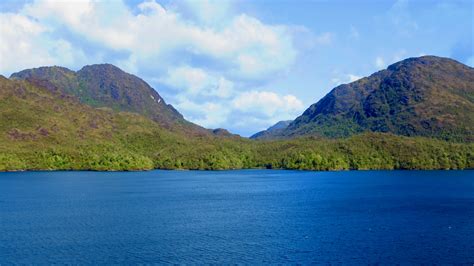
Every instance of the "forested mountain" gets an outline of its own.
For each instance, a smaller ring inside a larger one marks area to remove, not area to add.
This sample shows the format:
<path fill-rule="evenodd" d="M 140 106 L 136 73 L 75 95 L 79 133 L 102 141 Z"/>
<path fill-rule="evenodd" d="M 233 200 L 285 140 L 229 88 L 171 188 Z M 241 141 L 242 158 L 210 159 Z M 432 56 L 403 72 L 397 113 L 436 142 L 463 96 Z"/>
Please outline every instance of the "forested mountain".
<path fill-rule="evenodd" d="M 198 134 L 209 134 L 209 131 L 201 127 L 186 121 L 180 113 L 171 105 L 166 103 L 158 93 L 143 80 L 133 75 L 127 73 L 115 66 L 110 64 L 98 64 L 83 67 L 80 71 L 75 72 L 63 67 L 43 67 L 25 70 L 12 74 L 10 78 L 15 79 L 27 80 L 31 83 L 50 90 L 77 97 L 82 103 L 95 107 L 103 107 L 110 108 L 115 111 L 121 111 L 134 112 L 145 116 L 165 127 L 172 130 L 183 130 L 189 133 Z"/>
<path fill-rule="evenodd" d="M 424 111 L 440 120 L 440 126 L 451 125 L 453 130 L 440 136 L 452 136 L 451 141 L 422 137 L 406 137 L 388 133 L 364 133 L 346 138 L 327 138 L 320 134 L 284 140 L 249 140 L 230 133 L 226 129 L 207 130 L 186 121 L 151 88 L 141 80 L 110 65 L 100 65 L 85 67 L 77 73 L 61 67 L 45 67 L 20 72 L 13 75 L 10 80 L 0 75 L 0 171 L 21 170 L 123 170 L 168 169 L 210 169 L 272 168 L 322 170 L 363 169 L 462 169 L 474 167 L 474 145 L 470 137 L 473 131 L 468 131 L 472 126 L 472 86 L 459 80 L 470 79 L 472 70 L 454 62 L 452 67 L 458 75 L 450 82 L 441 79 L 437 84 L 436 91 L 444 92 L 438 100 L 440 106 Z M 341 92 L 336 88 L 331 101 L 323 108 L 316 104 L 315 110 L 319 108 L 330 117 L 339 110 L 344 119 L 344 102 L 351 102 L 349 95 L 353 95 L 356 99 L 363 99 L 362 94 L 379 95 L 373 91 L 381 89 L 374 85 L 372 91 L 355 89 L 340 99 Z M 286 121 L 269 128 L 268 132 L 284 132 L 284 137 L 293 135 L 287 133 L 288 128 L 297 125 L 298 119 L 286 127 Z M 431 79 L 437 81 L 446 69 L 444 65 L 443 71 L 433 72 Z M 381 96 L 376 96 L 377 101 L 387 108 L 393 108 L 394 103 L 387 105 Z M 408 94 L 408 103 L 417 100 L 416 93 Z M 403 102 L 398 104 L 397 114 L 402 113 Z M 422 81 L 407 91 L 417 91 Z M 394 72 L 403 67 L 394 65 L 389 68 Z M 377 83 L 370 77 L 365 79 L 364 84 L 371 82 Z M 430 107 L 422 99 L 416 103 Z M 416 77 L 426 75 L 423 69 Z M 415 115 L 419 112 L 419 106 L 415 105 Z M 430 87 L 434 81 L 427 82 Z M 449 103 L 440 103 L 443 99 Z"/>
<path fill-rule="evenodd" d="M 451 59 L 432 56 L 424 56 L 416 58 L 410 58 L 394 64 L 383 70 L 351 83 L 338 86 L 319 101 L 311 106 L 291 123 L 284 130 L 265 135 L 265 138 L 288 138 L 300 136 L 315 135 L 327 137 L 345 137 L 364 132 L 386 132 L 406 136 L 419 136 L 432 137 L 449 140 L 470 142 L 474 140 L 474 69 Z"/>

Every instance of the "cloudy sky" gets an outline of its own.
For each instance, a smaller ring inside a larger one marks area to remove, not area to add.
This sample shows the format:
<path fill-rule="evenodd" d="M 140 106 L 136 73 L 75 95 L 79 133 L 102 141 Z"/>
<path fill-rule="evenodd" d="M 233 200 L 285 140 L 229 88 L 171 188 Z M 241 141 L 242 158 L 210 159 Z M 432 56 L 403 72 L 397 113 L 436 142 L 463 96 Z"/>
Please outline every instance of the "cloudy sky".
<path fill-rule="evenodd" d="M 189 120 L 209 128 L 223 127 L 246 137 L 281 120 L 293 119 L 337 85 L 349 82 L 370 74 L 404 58 L 429 54 L 453 58 L 470 66 L 474 65 L 473 45 L 474 1 L 432 1 L 428 0 L 410 1 L 323 1 L 274 1 L 150 0 L 99 1 L 83 0 L 46 0 L 24 1 L 1 0 L 0 5 L 0 73 L 5 76 L 22 69 L 48 65 L 61 65 L 77 71 L 86 64 L 111 63 L 142 78 L 158 91 L 168 103 L 172 104 Z"/>

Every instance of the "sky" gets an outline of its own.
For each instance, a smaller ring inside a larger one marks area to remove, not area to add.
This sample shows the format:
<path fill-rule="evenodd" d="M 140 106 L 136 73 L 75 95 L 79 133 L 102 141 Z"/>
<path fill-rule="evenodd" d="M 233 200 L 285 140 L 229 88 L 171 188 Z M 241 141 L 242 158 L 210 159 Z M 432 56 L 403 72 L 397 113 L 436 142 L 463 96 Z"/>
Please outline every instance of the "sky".
<path fill-rule="evenodd" d="M 434 55 L 452 58 L 470 66 L 474 67 L 474 1 L 400 0 L 396 1 L 368 0 L 353 1 L 305 0 L 263 0 L 257 1 L 229 0 L 124 0 L 104 1 L 82 0 L 1 0 L 0 5 L 0 74 L 8 77 L 12 73 L 28 68 L 57 65 L 79 71 L 85 64 L 110 63 L 142 78 L 189 120 L 208 128 L 224 128 L 246 137 L 280 121 L 293 119 L 339 84 L 348 83 L 371 74 L 405 58 L 426 55 Z"/>

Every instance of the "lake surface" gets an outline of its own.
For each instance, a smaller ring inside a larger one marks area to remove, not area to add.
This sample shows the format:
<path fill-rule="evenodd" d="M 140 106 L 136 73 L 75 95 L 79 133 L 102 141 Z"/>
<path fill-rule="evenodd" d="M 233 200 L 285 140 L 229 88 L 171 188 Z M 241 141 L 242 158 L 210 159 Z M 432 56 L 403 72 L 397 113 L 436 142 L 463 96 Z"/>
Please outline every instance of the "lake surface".
<path fill-rule="evenodd" d="M 42 172 L 0 173 L 0 264 L 11 263 L 91 263 L 95 264 L 114 263 L 285 263 L 342 263 L 346 264 L 389 263 L 458 263 L 472 265 L 474 261 L 474 171 L 371 171 L 349 172 L 313 172 L 262 170 L 244 170 L 215 172 L 193 171 L 160 171 L 115 173 L 93 172 Z"/>

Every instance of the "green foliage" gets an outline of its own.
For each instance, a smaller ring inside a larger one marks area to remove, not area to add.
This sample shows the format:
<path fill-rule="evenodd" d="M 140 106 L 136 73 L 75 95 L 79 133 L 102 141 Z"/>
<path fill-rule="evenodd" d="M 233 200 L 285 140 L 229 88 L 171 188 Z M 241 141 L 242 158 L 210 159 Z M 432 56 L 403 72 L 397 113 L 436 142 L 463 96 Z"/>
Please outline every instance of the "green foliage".
<path fill-rule="evenodd" d="M 22 170 L 27 168 L 27 164 L 21 158 L 14 154 L 8 154 L 0 153 L 0 171 L 5 171 Z"/>

